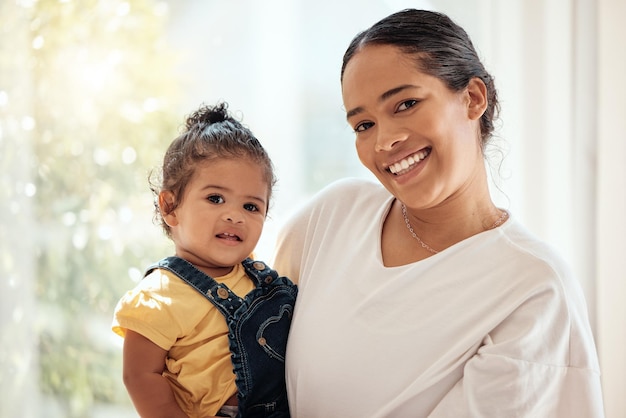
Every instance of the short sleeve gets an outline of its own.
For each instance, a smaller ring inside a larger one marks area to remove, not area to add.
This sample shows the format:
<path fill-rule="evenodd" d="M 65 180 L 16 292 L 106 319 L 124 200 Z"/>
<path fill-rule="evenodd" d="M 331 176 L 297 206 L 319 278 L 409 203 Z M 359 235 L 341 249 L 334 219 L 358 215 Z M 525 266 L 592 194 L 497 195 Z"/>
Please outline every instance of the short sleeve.
<path fill-rule="evenodd" d="M 149 339 L 164 350 L 169 350 L 178 339 L 188 334 L 207 311 L 197 307 L 208 302 L 202 300 L 202 296 L 184 282 L 162 270 L 155 270 L 141 281 L 135 288 L 127 292 L 120 300 L 115 309 L 112 330 L 117 334 L 123 337 L 127 329 L 134 331 Z M 200 301 L 196 301 L 199 297 Z"/>

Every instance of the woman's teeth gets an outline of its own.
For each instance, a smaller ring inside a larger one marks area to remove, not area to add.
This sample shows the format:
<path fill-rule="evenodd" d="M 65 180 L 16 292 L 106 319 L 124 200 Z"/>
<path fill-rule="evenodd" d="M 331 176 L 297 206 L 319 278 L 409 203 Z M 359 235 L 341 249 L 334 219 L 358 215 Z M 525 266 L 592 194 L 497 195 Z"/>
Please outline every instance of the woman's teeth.
<path fill-rule="evenodd" d="M 388 167 L 389 171 L 393 174 L 398 174 L 403 171 L 407 170 L 417 163 L 425 158 L 429 154 L 429 150 L 424 149 L 419 151 L 411 156 L 408 157 Z"/>

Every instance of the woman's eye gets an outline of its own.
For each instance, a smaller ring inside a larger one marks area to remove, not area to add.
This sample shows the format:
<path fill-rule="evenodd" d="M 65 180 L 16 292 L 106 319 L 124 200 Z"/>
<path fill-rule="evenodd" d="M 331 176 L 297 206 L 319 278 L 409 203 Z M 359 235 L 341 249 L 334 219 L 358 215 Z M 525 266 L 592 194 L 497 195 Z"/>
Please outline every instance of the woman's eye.
<path fill-rule="evenodd" d="M 409 100 L 407 100 L 403 102 L 398 106 L 397 111 L 397 112 L 406 110 L 416 105 L 417 104 L 417 100 L 413 99 Z"/>
<path fill-rule="evenodd" d="M 358 124 L 354 129 L 355 132 L 362 132 L 372 127 L 375 124 L 372 122 L 365 122 Z"/>
<path fill-rule="evenodd" d="M 222 196 L 218 195 L 211 195 L 207 197 L 207 199 L 208 201 L 215 204 L 219 204 L 224 203 L 224 200 Z"/>
<path fill-rule="evenodd" d="M 253 212 L 257 212 L 259 211 L 259 207 L 257 205 L 250 203 L 246 204 L 244 204 L 244 209 L 247 211 Z"/>

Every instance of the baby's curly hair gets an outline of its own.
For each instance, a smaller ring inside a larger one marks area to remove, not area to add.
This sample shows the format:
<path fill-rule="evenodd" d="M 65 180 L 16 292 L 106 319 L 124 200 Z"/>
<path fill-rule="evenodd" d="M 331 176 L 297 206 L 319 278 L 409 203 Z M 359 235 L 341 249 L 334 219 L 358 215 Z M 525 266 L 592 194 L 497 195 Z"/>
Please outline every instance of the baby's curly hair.
<path fill-rule="evenodd" d="M 251 131 L 230 115 L 227 103 L 221 102 L 213 106 L 203 105 L 186 118 L 184 130 L 169 146 L 164 156 L 162 166 L 158 173 L 152 172 L 148 180 L 154 199 L 155 210 L 154 215 L 156 223 L 160 224 L 165 234 L 171 238 L 171 229 L 163 220 L 163 214 L 168 214 L 179 206 L 186 187 L 192 177 L 199 162 L 207 162 L 217 159 L 225 158 L 230 159 L 246 159 L 258 163 L 264 170 L 264 175 L 268 188 L 268 206 L 276 179 L 273 165 L 266 151 Z M 166 207 L 159 207 L 159 194 L 164 191 L 171 191 L 175 198 L 174 203 Z"/>

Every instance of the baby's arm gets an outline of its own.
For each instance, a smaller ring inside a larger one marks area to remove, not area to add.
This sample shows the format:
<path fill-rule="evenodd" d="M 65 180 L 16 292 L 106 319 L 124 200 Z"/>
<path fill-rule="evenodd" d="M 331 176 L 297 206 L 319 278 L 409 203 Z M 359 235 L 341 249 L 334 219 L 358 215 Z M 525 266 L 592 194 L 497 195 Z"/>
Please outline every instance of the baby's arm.
<path fill-rule="evenodd" d="M 179 407 L 168 382 L 162 375 L 165 365 L 166 351 L 139 333 L 127 329 L 124 341 L 123 352 L 123 381 L 134 405 L 140 416 L 154 418 L 162 417 L 173 418 L 187 418 L 186 414 Z"/>

